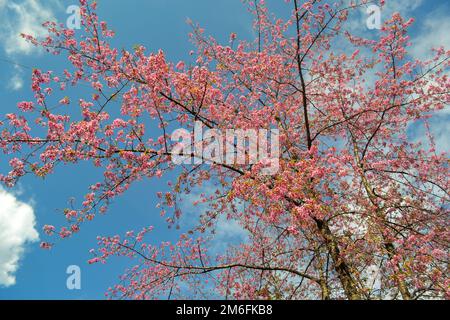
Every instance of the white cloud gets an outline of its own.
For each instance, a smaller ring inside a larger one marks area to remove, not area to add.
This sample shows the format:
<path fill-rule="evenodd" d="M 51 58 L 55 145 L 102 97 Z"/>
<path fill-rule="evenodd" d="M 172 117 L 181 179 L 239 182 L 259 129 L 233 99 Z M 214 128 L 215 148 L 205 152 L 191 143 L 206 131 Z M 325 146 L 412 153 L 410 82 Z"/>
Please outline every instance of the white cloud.
<path fill-rule="evenodd" d="M 421 59 L 429 58 L 431 53 L 431 48 L 443 46 L 448 49 L 450 48 L 450 37 L 448 37 L 448 30 L 450 30 L 450 21 L 448 18 L 449 5 L 443 5 L 439 8 L 427 13 L 424 6 L 425 0 L 387 0 L 385 5 L 381 11 L 381 17 L 383 22 L 391 18 L 393 13 L 398 12 L 406 19 L 414 17 L 416 21 L 414 26 L 418 26 L 418 30 L 412 37 L 412 47 L 408 50 L 413 57 Z M 352 12 L 345 27 L 354 34 L 367 38 L 377 38 L 380 33 L 376 30 L 369 30 L 366 25 L 366 21 L 369 16 L 366 11 L 368 4 L 353 12 Z M 351 51 L 352 47 L 347 50 Z"/>
<path fill-rule="evenodd" d="M 4 50 L 8 55 L 17 54 L 31 54 L 36 49 L 19 36 L 22 33 L 29 34 L 38 37 L 46 36 L 47 32 L 42 23 L 49 20 L 56 20 L 53 11 L 50 6 L 55 2 L 53 0 L 44 4 L 44 2 L 39 0 L 5 1 L 0 0 L 0 16 L 2 23 L 0 26 L 0 35 L 2 39 L 2 43 Z"/>
<path fill-rule="evenodd" d="M 424 2 L 424 0 L 388 0 L 385 5 L 383 11 L 387 13 L 392 15 L 395 12 L 399 12 L 403 14 L 407 14 L 421 6 Z"/>
<path fill-rule="evenodd" d="M 370 2 L 369 3 L 360 7 L 359 10 L 352 11 L 346 24 L 346 29 L 357 35 L 362 37 L 369 38 L 378 36 L 379 32 L 376 30 L 369 30 L 367 27 L 367 19 L 371 16 L 367 12 L 368 7 L 374 3 Z M 424 2 L 424 0 L 387 0 L 385 5 L 381 9 L 381 22 L 388 20 L 392 17 L 393 13 L 397 12 L 401 13 L 403 17 L 407 19 L 412 16 L 412 13 L 420 7 Z"/>
<path fill-rule="evenodd" d="M 216 232 L 212 246 L 212 252 L 223 252 L 231 245 L 237 244 L 244 243 L 248 240 L 249 236 L 249 232 L 243 228 L 243 227 L 237 220 L 233 219 L 227 219 L 225 215 L 221 215 L 217 222 L 216 228 Z"/>
<path fill-rule="evenodd" d="M 420 28 L 416 35 L 412 39 L 412 46 L 409 52 L 412 57 L 423 60 L 432 58 L 434 54 L 431 49 L 443 46 L 446 50 L 450 50 L 450 37 L 448 37 L 448 30 L 450 30 L 450 21 L 447 14 L 449 8 L 447 4 L 427 14 L 423 19 L 419 20 Z M 450 108 L 448 105 L 442 110 L 435 113 L 430 121 L 430 130 L 434 137 L 437 152 L 450 152 L 450 128 L 448 124 L 450 113 Z M 426 132 L 424 126 L 415 126 L 416 133 L 414 141 L 421 141 L 424 145 L 428 146 L 428 140 L 426 137 Z"/>
<path fill-rule="evenodd" d="M 0 286 L 13 286 L 16 282 L 15 274 L 19 267 L 19 263 L 24 254 L 26 244 L 38 241 L 39 235 L 35 227 L 36 222 L 33 208 L 28 204 L 19 201 L 15 196 L 0 189 Z"/>
<path fill-rule="evenodd" d="M 432 11 L 427 13 L 424 0 L 387 0 L 381 12 L 383 21 L 388 20 L 394 12 L 400 12 L 405 19 L 412 17 L 416 20 L 414 25 L 417 29 L 410 28 L 410 33 L 412 46 L 408 50 L 411 57 L 417 59 L 425 60 L 432 57 L 433 53 L 430 49 L 442 46 L 448 50 L 450 49 L 450 37 L 448 37 L 448 30 L 450 30 L 450 21 L 448 18 L 449 5 L 443 5 Z M 436 146 L 436 150 L 440 152 L 444 151 L 449 152 L 450 148 L 450 129 L 448 125 L 448 116 L 450 112 L 448 105 L 445 109 L 435 113 L 432 120 L 431 131 L 435 138 Z M 346 28 L 352 33 L 365 38 L 370 38 L 377 39 L 379 32 L 378 30 L 369 30 L 366 26 L 366 20 L 368 16 L 366 12 L 366 5 L 350 15 Z M 425 130 L 422 125 L 413 124 L 410 128 L 414 142 L 421 141 L 426 147 L 428 144 Z M 375 70 L 366 74 L 366 82 L 368 86 L 372 85 L 374 81 L 377 77 L 374 72 L 379 70 Z M 355 48 L 341 45 L 341 50 L 351 55 Z"/>
<path fill-rule="evenodd" d="M 212 253 L 222 252 L 227 249 L 229 245 L 232 245 L 245 242 L 248 238 L 249 234 L 239 222 L 235 219 L 227 219 L 226 214 L 223 214 L 218 217 L 214 228 L 215 234 L 213 240 L 210 244 L 209 250 Z M 217 188 L 209 183 L 204 184 L 204 185 L 193 190 L 188 194 L 183 196 L 181 207 L 183 213 L 181 223 L 184 228 L 191 228 L 197 225 L 199 216 L 206 213 L 209 209 L 208 204 L 200 203 L 194 206 L 193 203 L 200 200 L 202 194 L 208 197 L 214 195 Z M 238 210 L 244 210 L 242 203 L 234 203 Z"/>
<path fill-rule="evenodd" d="M 47 35 L 47 30 L 41 25 L 46 21 L 56 21 L 53 9 L 60 5 L 59 0 L 44 1 L 42 0 L 0 0 L 0 45 L 9 58 L 17 58 L 17 55 L 28 55 L 37 52 L 37 48 L 31 45 L 20 36 L 21 33 L 29 34 L 38 37 L 43 37 Z M 14 72 L 9 81 L 7 88 L 15 91 L 20 90 L 23 86 L 22 72 L 15 66 Z"/>
<path fill-rule="evenodd" d="M 19 73 L 15 73 L 17 74 L 14 74 L 10 81 L 9 85 L 8 87 L 14 91 L 16 91 L 20 90 L 23 86 L 23 82 L 24 82 L 20 74 Z"/>
<path fill-rule="evenodd" d="M 435 113 L 432 118 L 428 120 L 430 125 L 430 132 L 433 137 L 437 153 L 441 153 L 443 152 L 450 153 L 450 129 L 448 123 L 450 116 L 448 113 L 448 106 L 447 109 Z M 412 124 L 410 128 L 409 127 L 412 142 L 421 142 L 426 149 L 430 147 L 429 139 L 427 135 L 427 131 L 425 125 L 421 122 Z"/>
<path fill-rule="evenodd" d="M 448 124 L 449 117 L 441 116 L 434 123 L 431 129 L 433 133 L 435 141 L 436 147 L 437 152 L 445 152 L 449 153 L 450 151 L 450 130 Z"/>
<path fill-rule="evenodd" d="M 14 68 L 15 73 L 14 74 L 11 78 L 9 82 L 7 87 L 12 90 L 15 91 L 21 90 L 24 84 L 24 81 L 22 77 L 22 71 L 20 67 L 16 66 Z"/>
<path fill-rule="evenodd" d="M 430 58 L 432 54 L 431 49 L 443 46 L 447 49 L 450 49 L 450 38 L 448 35 L 450 28 L 450 20 L 447 14 L 449 7 L 444 7 L 428 14 L 423 20 L 418 22 L 422 25 L 418 33 L 412 40 L 413 45 L 410 52 L 415 58 L 425 59 L 426 58 Z"/>

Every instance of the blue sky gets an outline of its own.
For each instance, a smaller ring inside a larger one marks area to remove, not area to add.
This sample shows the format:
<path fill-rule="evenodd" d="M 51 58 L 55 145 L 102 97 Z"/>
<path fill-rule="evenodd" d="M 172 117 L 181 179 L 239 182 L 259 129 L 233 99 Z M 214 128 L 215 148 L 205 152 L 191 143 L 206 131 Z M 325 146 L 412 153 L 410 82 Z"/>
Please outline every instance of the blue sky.
<path fill-rule="evenodd" d="M 101 299 L 109 286 L 113 286 L 131 261 L 117 259 L 106 265 L 88 265 L 86 261 L 92 257 L 88 251 L 96 246 L 96 235 L 124 234 L 127 230 L 137 230 L 150 225 L 155 226 L 152 242 L 174 239 L 174 233 L 168 229 L 155 206 L 157 202 L 155 192 L 165 187 L 165 180 L 154 180 L 137 183 L 123 196 L 115 200 L 107 215 L 85 225 L 80 234 L 66 241 L 62 241 L 51 251 L 39 250 L 39 242 L 32 235 L 19 246 L 18 254 L 17 271 L 9 275 L 15 278 L 15 284 L 5 287 L 0 280 L 0 299 Z M 185 22 L 187 17 L 197 22 L 220 41 L 227 42 L 230 32 L 236 32 L 240 38 L 252 39 L 251 16 L 239 0 L 130 0 L 126 1 L 112 0 L 99 0 L 99 15 L 116 31 L 115 46 L 129 48 L 136 44 L 143 44 L 149 51 L 164 50 L 169 60 L 176 62 L 180 60 L 189 60 L 188 52 L 192 49 L 187 36 L 190 28 Z M 30 99 L 30 68 L 39 68 L 45 70 L 63 71 L 63 62 L 32 50 L 20 43 L 17 37 L 21 29 L 39 31 L 38 23 L 40 18 L 53 17 L 62 22 L 67 19 L 66 8 L 72 4 L 76 4 L 76 0 L 0 0 L 0 79 L 1 115 L 14 111 L 17 102 Z M 43 180 L 33 177 L 25 177 L 18 186 L 8 192 L 17 202 L 27 204 L 33 211 L 36 221 L 35 229 L 43 240 L 42 226 L 46 224 L 60 225 L 64 222 L 58 209 L 65 208 L 70 197 L 81 198 L 89 185 L 100 180 L 102 173 L 87 163 L 77 167 L 61 166 L 57 168 L 56 173 Z M 450 28 L 449 20 L 450 6 L 446 0 L 423 1 L 419 0 L 396 0 L 394 4 L 389 4 L 387 11 L 382 17 L 387 18 L 388 13 L 397 10 L 417 20 L 412 36 L 414 42 L 413 53 L 421 58 L 428 53 L 422 48 L 444 43 L 449 49 L 449 38 L 446 34 Z M 447 135 L 448 111 L 436 117 L 434 128 L 440 148 L 448 150 Z M 82 289 L 71 291 L 66 288 L 66 268 L 70 265 L 79 265 L 82 272 Z M 368 32 L 363 21 L 365 17 L 361 15 L 353 20 L 357 32 Z M 282 0 L 268 2 L 271 8 L 279 12 L 287 8 Z M 0 172 L 4 173 L 8 170 L 6 157 L 0 154 Z M 418 126 L 411 129 L 411 138 L 420 137 L 423 133 Z M 2 264 L 1 256 L 10 248 L 0 245 L 0 275 Z M 2 197 L 0 192 L 0 211 L 6 202 L 2 203 Z"/>

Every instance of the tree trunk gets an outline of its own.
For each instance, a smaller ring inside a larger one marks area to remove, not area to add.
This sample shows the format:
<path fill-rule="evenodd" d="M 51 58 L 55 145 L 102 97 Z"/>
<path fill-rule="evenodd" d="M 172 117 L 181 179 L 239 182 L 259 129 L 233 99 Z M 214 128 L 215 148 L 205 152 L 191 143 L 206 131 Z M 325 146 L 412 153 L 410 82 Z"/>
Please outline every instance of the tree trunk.
<path fill-rule="evenodd" d="M 346 295 L 349 300 L 361 300 L 361 296 L 356 286 L 354 281 L 349 267 L 342 258 L 338 244 L 329 227 L 327 222 L 323 220 L 315 219 L 315 221 L 321 234 L 324 238 L 327 249 L 333 261 L 334 268 L 337 273 L 339 279 Z"/>

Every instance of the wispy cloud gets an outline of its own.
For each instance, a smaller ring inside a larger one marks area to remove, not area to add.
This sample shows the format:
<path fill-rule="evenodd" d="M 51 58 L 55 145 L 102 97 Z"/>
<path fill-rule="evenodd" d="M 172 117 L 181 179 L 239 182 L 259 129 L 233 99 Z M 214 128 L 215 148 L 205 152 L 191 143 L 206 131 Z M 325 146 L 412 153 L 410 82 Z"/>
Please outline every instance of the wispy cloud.
<path fill-rule="evenodd" d="M 47 31 L 41 24 L 46 21 L 56 21 L 54 9 L 60 5 L 59 0 L 49 0 L 45 1 L 41 0 L 0 0 L 0 46 L 8 58 L 15 61 L 19 55 L 26 55 L 35 54 L 38 49 L 27 42 L 19 35 L 23 33 L 32 35 L 36 37 L 43 37 L 47 35 Z M 13 75 L 10 78 L 7 88 L 15 91 L 20 90 L 23 86 L 23 81 L 21 69 L 15 66 Z"/>
<path fill-rule="evenodd" d="M 15 66 L 14 69 L 14 73 L 12 77 L 11 77 L 7 86 L 9 90 L 17 91 L 23 88 L 24 82 L 22 75 L 23 71 L 22 70 L 19 66 Z"/>
<path fill-rule="evenodd" d="M 447 13 L 450 9 L 449 4 L 437 10 L 435 10 L 427 14 L 424 18 L 419 21 L 420 25 L 419 31 L 412 39 L 412 47 L 410 53 L 416 58 L 425 59 L 423 58 L 428 58 L 432 55 L 431 48 L 437 48 L 443 45 L 445 49 L 450 49 L 450 38 L 448 35 L 450 28 L 450 20 Z"/>
<path fill-rule="evenodd" d="M 397 12 L 401 13 L 405 17 L 411 17 L 414 11 L 418 9 L 424 2 L 424 0 L 387 0 L 385 4 L 381 9 L 381 17 L 382 23 L 387 20 L 391 18 L 394 13 Z M 375 38 L 378 34 L 377 30 L 369 30 L 366 23 L 369 16 L 367 12 L 368 7 L 374 3 L 372 1 L 366 5 L 361 6 L 358 10 L 352 12 L 346 24 L 346 28 L 353 33 L 365 37 L 369 37 L 374 36 Z"/>
<path fill-rule="evenodd" d="M 55 0 L 48 1 L 30 0 L 24 0 L 20 1 L 16 0 L 10 1 L 0 0 L 0 16 L 2 23 L 0 26 L 1 43 L 5 52 L 9 55 L 14 54 L 31 54 L 36 49 L 20 37 L 20 33 L 30 34 L 37 37 L 41 37 L 47 34 L 46 30 L 42 25 L 43 22 L 50 20 L 56 20 L 54 12 L 52 8 L 55 4 Z"/>
<path fill-rule="evenodd" d="M 409 54 L 411 58 L 425 60 L 431 58 L 433 54 L 431 49 L 443 46 L 448 50 L 450 49 L 450 37 L 448 37 L 448 30 L 450 30 L 450 21 L 448 18 L 449 5 L 442 5 L 436 9 L 430 12 L 427 11 L 427 3 L 423 0 L 387 0 L 381 12 L 381 18 L 383 22 L 391 18 L 393 13 L 398 12 L 406 19 L 410 17 L 415 17 L 414 28 L 410 29 L 411 45 L 408 49 Z M 450 110 L 448 107 L 441 111 L 434 113 L 430 125 L 430 130 L 435 139 L 437 152 L 450 151 L 450 130 L 448 124 Z M 379 32 L 378 30 L 369 30 L 366 25 L 366 21 L 369 16 L 366 11 L 367 7 L 363 7 L 351 14 L 346 28 L 353 33 L 362 37 L 377 39 Z M 412 141 L 417 142 L 422 142 L 426 147 L 428 143 L 425 129 L 421 123 L 413 123 L 409 129 Z M 371 86 L 377 77 L 373 71 L 366 74 L 366 84 Z M 355 49 L 350 46 L 341 46 L 341 50 L 349 54 Z"/>
<path fill-rule="evenodd" d="M 16 279 L 15 275 L 19 267 L 20 260 L 24 255 L 26 243 L 37 242 L 40 236 L 35 228 L 36 221 L 33 207 L 18 200 L 14 195 L 7 192 L 0 188 L 0 286 L 11 286 L 16 283 Z"/>
<path fill-rule="evenodd" d="M 222 214 L 217 219 L 214 230 L 215 230 L 214 238 L 209 249 L 211 253 L 223 252 L 231 244 L 238 244 L 246 241 L 249 235 L 248 233 L 237 220 L 227 218 L 226 214 Z M 181 222 L 183 228 L 190 228 L 196 225 L 199 216 L 206 213 L 209 208 L 207 203 L 200 203 L 194 206 L 194 203 L 202 199 L 201 194 L 208 196 L 214 195 L 217 188 L 210 184 L 206 184 L 201 187 L 199 187 L 188 194 L 183 196 L 181 207 L 183 214 Z M 240 210 L 244 210 L 241 204 L 235 203 L 236 207 L 240 208 Z"/>
<path fill-rule="evenodd" d="M 450 30 L 450 21 L 447 12 L 449 13 L 450 5 L 446 4 L 430 12 L 417 22 L 420 24 L 418 31 L 412 38 L 412 46 L 409 51 L 410 55 L 414 58 L 421 59 L 429 59 L 433 57 L 432 48 L 438 48 L 442 46 L 447 50 L 450 50 L 450 38 L 447 31 Z M 437 152 L 450 152 L 450 128 L 448 124 L 450 116 L 450 109 L 448 106 L 441 111 L 434 113 L 430 123 L 430 130 L 434 138 Z M 414 141 L 421 141 L 425 146 L 429 145 L 426 136 L 426 131 L 424 125 L 417 125 L 413 127 L 414 132 Z"/>

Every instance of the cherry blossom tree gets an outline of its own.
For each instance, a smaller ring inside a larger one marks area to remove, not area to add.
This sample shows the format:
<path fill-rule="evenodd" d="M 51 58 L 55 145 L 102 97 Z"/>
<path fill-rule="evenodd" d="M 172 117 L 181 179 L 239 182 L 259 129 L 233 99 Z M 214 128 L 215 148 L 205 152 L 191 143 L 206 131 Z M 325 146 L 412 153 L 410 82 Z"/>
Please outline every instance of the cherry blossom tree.
<path fill-rule="evenodd" d="M 112 47 L 109 40 L 116 35 L 96 14 L 96 3 L 80 0 L 83 30 L 77 32 L 52 22 L 45 23 L 50 35 L 44 40 L 23 35 L 28 41 L 52 54 L 68 57 L 68 68 L 59 72 L 32 70 L 32 89 L 36 99 L 18 103 L 18 111 L 7 115 L 0 125 L 0 147 L 10 158 L 11 171 L 0 179 L 8 187 L 28 173 L 42 178 L 52 173 L 58 164 L 76 165 L 87 160 L 102 170 L 104 179 L 90 186 L 83 202 L 65 210 L 67 225 L 59 227 L 48 225 L 43 228 L 50 238 L 40 246 L 47 249 L 57 244 L 57 239 L 71 237 L 98 214 L 105 213 L 111 201 L 125 192 L 138 180 L 159 178 L 171 172 L 178 177 L 169 183 L 171 192 L 158 192 L 160 210 L 170 226 L 177 226 L 183 214 L 182 205 L 196 189 L 208 186 L 209 192 L 202 193 L 197 202 L 199 216 L 193 228 L 181 234 L 177 242 L 152 243 L 152 226 L 120 236 L 98 237 L 98 248 L 89 263 L 106 263 L 111 256 L 131 257 L 137 262 L 108 293 L 109 298 L 149 299 L 221 297 L 231 299 L 409 299 L 450 297 L 448 272 L 449 216 L 448 155 L 438 152 L 428 122 L 430 116 L 448 106 L 450 82 L 447 76 L 450 52 L 437 47 L 431 60 L 415 60 L 408 55 L 408 29 L 413 22 L 395 13 L 372 38 L 365 39 L 347 31 L 348 16 L 367 2 L 329 4 L 321 0 L 285 1 L 292 14 L 284 20 L 269 12 L 263 0 L 245 1 L 245 5 L 254 16 L 255 41 L 243 41 L 233 32 L 228 43 L 222 45 L 193 22 L 190 37 L 196 49 L 190 53 L 193 62 L 169 62 L 163 51 L 149 52 L 141 45 L 129 50 Z M 247 164 L 207 161 L 191 164 L 174 165 L 172 151 L 177 142 L 169 135 L 176 127 L 192 130 L 197 122 L 210 129 L 279 129 L 279 170 L 273 175 L 260 174 L 264 163 Z M 234 221 L 249 235 L 243 243 L 228 243 L 225 250 L 211 250 L 217 229 Z M 80 99 L 64 96 L 65 89 L 88 84 L 93 94 Z M 420 142 L 410 140 L 407 130 L 418 123 L 426 124 L 428 135 Z"/>

